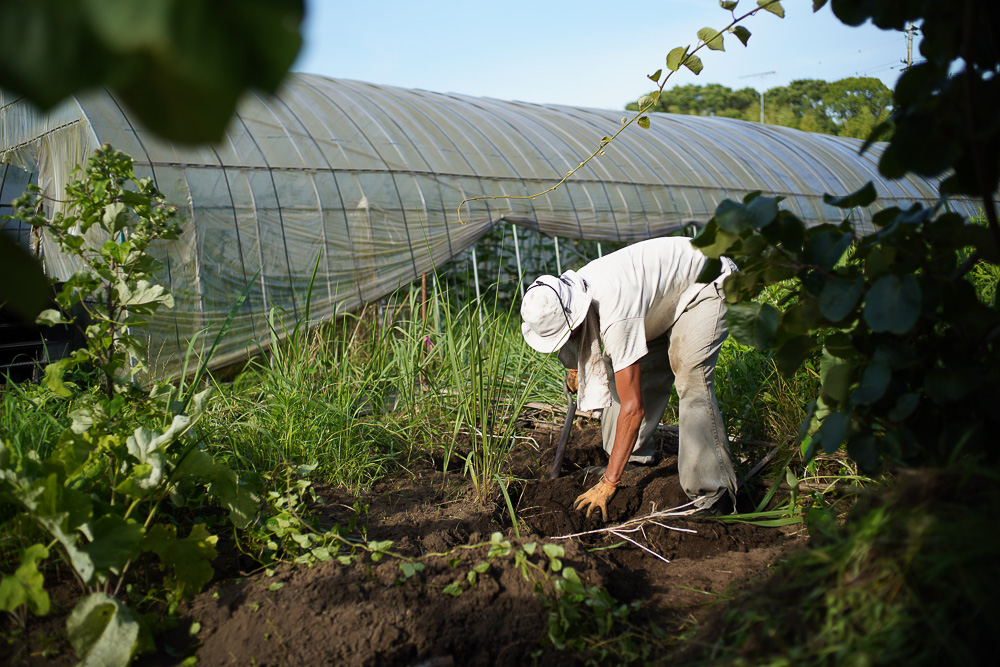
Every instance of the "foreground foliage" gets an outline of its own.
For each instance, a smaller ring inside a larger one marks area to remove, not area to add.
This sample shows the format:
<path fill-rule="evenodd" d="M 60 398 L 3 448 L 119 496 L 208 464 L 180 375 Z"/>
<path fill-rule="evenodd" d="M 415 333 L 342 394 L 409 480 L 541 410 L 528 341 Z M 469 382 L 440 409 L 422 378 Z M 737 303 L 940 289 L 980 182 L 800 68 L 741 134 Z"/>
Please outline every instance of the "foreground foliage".
<path fill-rule="evenodd" d="M 176 521 L 172 512 L 209 502 L 225 508 L 235 526 L 246 527 L 256 513 L 256 498 L 242 486 L 235 473 L 210 453 L 195 430 L 212 392 L 157 383 L 145 391 L 133 381 L 145 364 L 145 347 L 137 327 L 160 306 L 172 304 L 168 292 L 150 281 L 159 264 L 147 251 L 153 241 L 177 237 L 176 210 L 166 206 L 150 180 L 135 179 L 130 158 L 106 146 L 97 151 L 79 177 L 67 185 L 67 209 L 50 220 L 41 214 L 43 201 L 35 190 L 17 201 L 17 214 L 55 239 L 62 251 L 79 262 L 82 268 L 64 284 L 56 299 L 61 309 L 43 312 L 39 322 L 78 327 L 85 345 L 47 368 L 45 386 L 18 391 L 21 415 L 54 397 L 68 404 L 65 428 L 44 430 L 46 441 L 33 440 L 39 429 L 19 430 L 17 441 L 0 441 L 0 498 L 18 507 L 49 540 L 21 548 L 18 569 L 0 580 L 0 610 L 45 615 L 50 607 L 40 563 L 57 555 L 71 567 L 83 594 L 68 619 L 67 631 L 79 658 L 89 664 L 126 664 L 136 652 L 150 647 L 150 633 L 136 612 L 123 602 L 123 596 L 141 603 L 148 592 L 133 590 L 132 583 L 147 574 L 152 563 L 164 573 L 160 592 L 169 603 L 196 593 L 212 578 L 217 538 L 204 522 Z"/>

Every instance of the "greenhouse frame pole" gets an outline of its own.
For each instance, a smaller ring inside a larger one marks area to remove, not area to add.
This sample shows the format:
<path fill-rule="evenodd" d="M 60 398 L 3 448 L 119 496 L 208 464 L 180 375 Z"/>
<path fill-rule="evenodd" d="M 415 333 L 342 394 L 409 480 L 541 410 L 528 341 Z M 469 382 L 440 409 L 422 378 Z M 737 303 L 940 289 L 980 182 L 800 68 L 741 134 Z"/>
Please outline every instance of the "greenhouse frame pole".
<path fill-rule="evenodd" d="M 517 226 L 516 224 L 512 224 L 513 239 L 518 273 L 518 285 L 522 298 L 524 297 L 525 291 L 523 278 L 524 276 L 522 265 L 518 239 Z"/>
<path fill-rule="evenodd" d="M 559 238 L 556 236 L 554 236 L 554 241 L 556 260 L 557 274 L 562 276 L 560 253 L 559 242 Z"/>

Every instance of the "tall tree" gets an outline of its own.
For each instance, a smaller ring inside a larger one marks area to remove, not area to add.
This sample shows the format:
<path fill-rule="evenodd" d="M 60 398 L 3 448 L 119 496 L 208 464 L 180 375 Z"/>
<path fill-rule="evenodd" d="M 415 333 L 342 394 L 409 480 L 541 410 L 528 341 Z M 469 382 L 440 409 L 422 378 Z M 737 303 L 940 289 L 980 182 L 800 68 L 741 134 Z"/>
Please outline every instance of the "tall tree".
<path fill-rule="evenodd" d="M 695 85 L 690 84 L 673 87 L 663 93 L 653 111 L 690 115 L 717 116 L 745 119 L 753 115 L 758 103 L 758 94 L 753 88 L 745 88 L 735 91 L 720 84 Z M 626 106 L 626 110 L 638 110 L 638 104 L 631 103 Z"/>
<path fill-rule="evenodd" d="M 878 79 L 870 77 L 850 77 L 831 83 L 821 97 L 826 114 L 837 124 L 837 134 L 859 138 L 867 138 L 875 127 L 888 119 L 893 107 L 892 92 Z"/>

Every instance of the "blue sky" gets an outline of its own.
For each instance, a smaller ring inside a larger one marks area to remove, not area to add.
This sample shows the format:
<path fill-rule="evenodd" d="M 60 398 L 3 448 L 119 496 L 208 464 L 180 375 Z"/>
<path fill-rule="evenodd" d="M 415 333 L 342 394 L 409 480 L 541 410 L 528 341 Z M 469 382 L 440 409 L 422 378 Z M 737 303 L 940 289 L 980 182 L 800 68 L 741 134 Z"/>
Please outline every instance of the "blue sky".
<path fill-rule="evenodd" d="M 675 0 L 611 2 L 548 0 L 499 2 L 476 0 L 422 2 L 393 0 L 342 2 L 335 0 L 307 0 L 304 48 L 293 70 L 396 86 L 531 102 L 618 109 L 654 88 L 646 76 L 663 66 L 666 54 L 675 46 L 695 45 L 697 31 L 704 27 L 722 28 L 730 22 L 730 14 L 720 8 L 717 0 Z M 706 69 L 698 76 L 681 69 L 665 85 L 719 83 L 735 89 L 745 87 L 767 90 L 804 77 L 833 81 L 850 76 L 874 76 L 893 87 L 907 52 L 903 34 L 882 31 L 870 24 L 853 29 L 838 22 L 828 5 L 814 15 L 811 0 L 784 0 L 785 19 L 761 11 L 743 24 L 753 33 L 746 48 L 733 35 L 726 36 L 725 52 L 700 51 Z M 756 6 L 755 0 L 742 0 L 736 12 L 742 14 Z"/>

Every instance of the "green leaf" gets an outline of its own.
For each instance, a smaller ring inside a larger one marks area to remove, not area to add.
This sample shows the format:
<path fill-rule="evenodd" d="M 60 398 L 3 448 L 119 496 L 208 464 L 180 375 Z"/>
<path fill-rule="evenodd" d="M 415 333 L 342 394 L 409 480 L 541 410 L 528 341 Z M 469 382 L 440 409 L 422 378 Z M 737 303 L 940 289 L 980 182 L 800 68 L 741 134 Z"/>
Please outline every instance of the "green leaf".
<path fill-rule="evenodd" d="M 774 0 L 758 0 L 758 6 L 776 15 L 780 18 L 784 18 L 784 10 L 780 3 Z"/>
<path fill-rule="evenodd" d="M 202 587 L 210 581 L 214 573 L 211 562 L 218 555 L 215 548 L 218 538 L 210 534 L 204 524 L 195 524 L 186 538 L 177 539 L 177 528 L 171 525 L 155 524 L 147 532 L 143 550 L 157 553 L 163 565 L 174 572 L 170 585 L 177 597 L 186 598 L 200 591 Z"/>
<path fill-rule="evenodd" d="M 20 552 L 20 565 L 13 575 L 4 575 L 0 584 L 0 610 L 12 612 L 22 605 L 26 605 L 30 612 L 37 616 L 43 616 L 49 613 L 50 605 L 49 597 L 44 588 L 44 577 L 38 569 L 38 563 L 49 557 L 49 551 L 44 545 L 34 544 Z"/>
<path fill-rule="evenodd" d="M 132 611 L 116 599 L 104 593 L 93 593 L 80 599 L 67 620 L 67 631 L 68 637 L 80 660 L 80 665 L 88 667 L 128 665 L 139 643 L 140 635 L 140 625 Z"/>
<path fill-rule="evenodd" d="M 144 531 L 142 526 L 131 520 L 127 520 L 115 514 L 107 514 L 88 526 L 91 536 L 91 542 L 81 548 L 87 553 L 98 570 L 111 572 L 118 575 L 129 560 L 139 554 Z"/>
<path fill-rule="evenodd" d="M 724 10 L 729 11 L 734 11 L 738 4 L 738 0 L 720 0 L 719 4 Z"/>
<path fill-rule="evenodd" d="M 751 33 L 747 28 L 738 25 L 733 27 L 732 30 L 733 34 L 735 35 L 744 46 L 747 46 Z"/>
<path fill-rule="evenodd" d="M 645 129 L 649 129 L 650 125 L 650 120 L 648 116 L 643 116 L 637 119 L 637 123 L 641 128 Z"/>
<path fill-rule="evenodd" d="M 739 234 L 748 228 L 750 223 L 746 205 L 725 198 L 717 207 L 713 218 L 721 229 L 732 234 Z"/>
<path fill-rule="evenodd" d="M 687 52 L 688 47 L 674 47 L 668 54 L 666 60 L 667 68 L 673 71 L 677 71 L 681 65 Z"/>
<path fill-rule="evenodd" d="M 847 399 L 852 381 L 853 372 L 855 365 L 851 363 L 846 363 L 824 355 L 821 364 L 820 372 L 823 394 L 837 402 L 843 402 Z"/>
<path fill-rule="evenodd" d="M 703 69 L 703 64 L 700 58 L 694 54 L 690 54 L 684 59 L 683 65 L 696 75 L 700 74 Z"/>
<path fill-rule="evenodd" d="M 442 592 L 445 594 L 455 597 L 460 596 L 464 591 L 464 590 L 460 581 L 455 581 L 445 587 Z"/>
<path fill-rule="evenodd" d="M 542 550 L 549 559 L 565 558 L 565 549 L 561 545 L 548 543 L 542 545 Z"/>
<path fill-rule="evenodd" d="M 812 230 L 804 245 L 804 256 L 807 263 L 814 264 L 825 270 L 830 270 L 837 265 L 853 241 L 853 235 L 849 232 L 845 232 L 832 226 L 827 225 L 822 228 Z"/>
<path fill-rule="evenodd" d="M 754 229 L 760 229 L 772 223 L 777 217 L 779 212 L 778 205 L 780 198 L 772 197 L 758 196 L 748 203 L 747 208 L 747 215 L 750 226 Z"/>
<path fill-rule="evenodd" d="M 822 290 L 819 299 L 819 308 L 824 317 L 835 323 L 845 319 L 851 314 L 861 298 L 865 280 L 860 276 L 854 280 L 838 277 L 827 281 Z"/>
<path fill-rule="evenodd" d="M 917 322 L 920 312 L 922 293 L 917 279 L 908 274 L 901 276 L 890 274 L 881 278 L 874 283 L 867 294 L 863 311 L 864 320 L 874 332 L 889 332 L 901 335 L 907 333 Z"/>
<path fill-rule="evenodd" d="M 740 342 L 754 347 L 760 350 L 766 350 L 774 344 L 777 332 L 780 315 L 779 311 L 769 304 L 744 303 L 730 305 L 727 310 L 726 317 L 727 325 L 734 338 Z"/>
<path fill-rule="evenodd" d="M 655 83 L 658 82 L 660 77 L 662 73 L 662 69 L 659 69 L 651 75 L 647 75 L 647 79 L 648 78 Z"/>
<path fill-rule="evenodd" d="M 870 181 L 858 190 L 848 195 L 840 197 L 835 197 L 828 194 L 823 194 L 823 200 L 825 204 L 844 209 L 850 209 L 858 207 L 868 206 L 876 200 L 877 196 L 877 192 L 872 182 Z"/>
<path fill-rule="evenodd" d="M 914 393 L 904 393 L 898 397 L 894 406 L 888 415 L 889 419 L 894 422 L 900 422 L 905 420 L 916 411 L 920 403 L 920 399 L 918 395 Z"/>
<path fill-rule="evenodd" d="M 57 395 L 63 398 L 68 398 L 74 395 L 62 378 L 66 371 L 75 364 L 73 358 L 68 357 L 59 360 L 46 366 L 45 370 L 44 383 L 48 389 Z"/>
<path fill-rule="evenodd" d="M 817 434 L 817 439 L 819 440 L 824 452 L 829 455 L 835 453 L 845 439 L 850 420 L 850 415 L 842 412 L 831 412 L 823 421 Z"/>
<path fill-rule="evenodd" d="M 699 39 L 703 41 L 710 50 L 724 51 L 723 35 L 715 29 L 709 27 L 705 27 L 698 31 L 697 35 Z"/>
<path fill-rule="evenodd" d="M 710 258 L 716 258 L 730 253 L 731 249 L 741 241 L 739 236 L 721 229 L 714 218 L 692 239 L 692 245 L 702 250 L 703 254 Z"/>
<path fill-rule="evenodd" d="M 892 376 L 891 369 L 887 363 L 879 359 L 871 360 L 863 371 L 859 387 L 851 394 L 851 402 L 856 405 L 870 405 L 882 398 L 889 386 Z"/>
<path fill-rule="evenodd" d="M 774 362 L 779 371 L 790 378 L 805 359 L 809 357 L 816 348 L 816 340 L 810 336 L 795 336 L 781 344 L 774 356 Z"/>
<path fill-rule="evenodd" d="M 64 317 L 62 312 L 56 309 L 47 309 L 39 313 L 35 319 L 35 323 L 44 326 L 55 326 L 68 323 L 71 321 Z"/>
<path fill-rule="evenodd" d="M 220 463 L 215 462 L 215 471 L 209 489 L 209 494 L 216 498 L 222 506 L 228 510 L 233 525 L 240 529 L 244 529 L 253 521 L 260 504 L 260 497 L 246 486 L 242 485 L 237 475 L 234 471 Z"/>
<path fill-rule="evenodd" d="M 832 356 L 842 359 L 850 358 L 856 355 L 857 353 L 850 335 L 842 331 L 836 331 L 826 336 L 824 343 L 824 348 Z"/>

